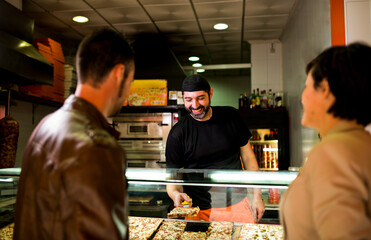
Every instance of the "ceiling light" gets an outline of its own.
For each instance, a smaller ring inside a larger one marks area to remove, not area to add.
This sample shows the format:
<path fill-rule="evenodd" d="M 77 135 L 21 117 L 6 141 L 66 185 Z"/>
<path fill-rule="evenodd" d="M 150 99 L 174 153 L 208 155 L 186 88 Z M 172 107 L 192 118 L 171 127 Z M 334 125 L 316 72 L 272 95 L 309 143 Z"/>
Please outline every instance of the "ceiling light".
<path fill-rule="evenodd" d="M 200 58 L 196 56 L 192 56 L 187 59 L 190 61 L 198 61 L 199 59 Z"/>
<path fill-rule="evenodd" d="M 196 69 L 197 73 L 201 73 L 205 72 L 205 69 L 197 69 L 197 71 Z"/>
<path fill-rule="evenodd" d="M 199 63 L 195 63 L 191 66 L 194 67 L 201 67 L 203 65 Z"/>
<path fill-rule="evenodd" d="M 223 23 L 219 23 L 214 25 L 214 29 L 219 30 L 224 30 L 228 28 L 229 26 L 227 24 Z"/>
<path fill-rule="evenodd" d="M 74 18 L 73 16 L 73 21 L 80 23 L 85 23 L 89 21 L 89 19 L 87 17 L 83 16 L 75 16 Z"/>

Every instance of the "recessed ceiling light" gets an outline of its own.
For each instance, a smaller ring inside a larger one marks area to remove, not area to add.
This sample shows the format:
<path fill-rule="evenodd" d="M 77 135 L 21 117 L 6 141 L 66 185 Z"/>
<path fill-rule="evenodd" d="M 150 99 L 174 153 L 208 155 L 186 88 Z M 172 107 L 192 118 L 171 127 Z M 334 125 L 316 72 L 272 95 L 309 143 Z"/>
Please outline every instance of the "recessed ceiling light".
<path fill-rule="evenodd" d="M 227 24 L 223 23 L 219 23 L 214 25 L 214 29 L 219 30 L 224 30 L 228 28 L 229 26 Z"/>
<path fill-rule="evenodd" d="M 199 73 L 201 73 L 205 72 L 205 69 L 197 69 L 196 71 Z"/>
<path fill-rule="evenodd" d="M 196 56 L 192 56 L 187 59 L 190 61 L 198 61 L 199 59 L 200 58 Z"/>
<path fill-rule="evenodd" d="M 201 67 L 203 65 L 200 63 L 196 63 L 192 64 L 192 67 Z"/>
<path fill-rule="evenodd" d="M 87 17 L 83 16 L 75 16 L 74 18 L 73 16 L 73 21 L 80 23 L 85 23 L 89 21 L 89 19 Z"/>

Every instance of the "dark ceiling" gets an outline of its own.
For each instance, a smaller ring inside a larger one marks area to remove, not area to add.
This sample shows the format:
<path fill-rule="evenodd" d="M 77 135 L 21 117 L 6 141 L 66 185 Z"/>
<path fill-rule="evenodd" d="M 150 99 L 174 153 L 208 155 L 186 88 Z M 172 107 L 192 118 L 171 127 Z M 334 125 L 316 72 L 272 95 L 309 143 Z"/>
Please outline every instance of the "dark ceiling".
<path fill-rule="evenodd" d="M 204 65 L 250 63 L 250 46 L 249 41 L 262 40 L 275 40 L 279 39 L 287 23 L 296 0 L 80 0 L 23 0 L 23 12 L 35 20 L 35 24 L 38 30 L 52 34 L 61 41 L 76 44 L 86 35 L 99 28 L 106 27 L 124 33 L 131 42 L 135 42 L 139 37 L 155 35 L 164 40 L 165 44 L 180 66 L 189 66 L 193 63 L 188 61 L 188 57 L 194 55 L 201 57 L 199 62 Z M 72 21 L 72 16 L 83 15 L 91 20 L 87 23 L 81 24 Z M 227 23 L 230 28 L 222 31 L 214 30 L 213 25 L 220 22 Z M 239 69 L 229 71 L 242 73 Z"/>

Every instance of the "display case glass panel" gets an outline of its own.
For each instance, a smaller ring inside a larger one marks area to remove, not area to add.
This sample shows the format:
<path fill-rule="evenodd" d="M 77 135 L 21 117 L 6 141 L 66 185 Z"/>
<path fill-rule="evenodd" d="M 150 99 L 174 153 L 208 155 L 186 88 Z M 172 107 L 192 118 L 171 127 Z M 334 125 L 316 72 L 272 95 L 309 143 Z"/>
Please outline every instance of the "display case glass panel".
<path fill-rule="evenodd" d="M 149 221 L 154 223 L 153 231 L 149 232 L 150 236 L 143 239 L 156 239 L 156 234 L 161 234 L 161 229 L 174 221 L 185 222 L 183 232 L 190 232 L 186 234 L 204 233 L 205 238 L 211 239 L 212 228 L 218 223 L 229 223 L 232 228 L 229 239 L 251 239 L 252 229 L 257 229 L 255 234 L 278 234 L 276 238 L 267 239 L 280 239 L 282 235 L 282 227 L 279 226 L 278 207 L 280 199 L 289 185 L 297 177 L 297 172 L 281 171 L 254 171 L 197 169 L 157 169 L 131 168 L 126 171 L 129 186 L 128 192 L 129 198 L 129 219 L 133 226 L 138 226 L 136 221 L 143 222 Z M 14 221 L 15 204 L 19 174 L 21 170 L 17 169 L 0 169 L 1 194 L 0 201 L 0 228 L 11 226 Z M 205 201 L 196 201 L 195 195 L 192 207 L 200 207 L 199 215 L 193 217 L 181 217 L 169 218 L 169 214 L 174 208 L 173 201 L 169 197 L 166 190 L 168 185 L 180 186 L 200 194 L 209 205 L 204 205 Z M 260 196 L 265 206 L 265 212 L 262 219 L 258 222 L 254 209 L 254 196 Z M 135 229 L 131 228 L 131 236 L 135 235 Z M 251 237 L 242 237 L 246 235 Z"/>

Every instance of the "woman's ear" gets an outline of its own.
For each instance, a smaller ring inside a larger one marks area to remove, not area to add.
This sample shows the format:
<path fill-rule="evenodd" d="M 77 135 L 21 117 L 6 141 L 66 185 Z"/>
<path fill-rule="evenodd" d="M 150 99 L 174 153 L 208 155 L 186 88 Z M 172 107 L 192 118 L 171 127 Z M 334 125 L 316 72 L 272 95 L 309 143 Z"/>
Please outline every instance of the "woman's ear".
<path fill-rule="evenodd" d="M 320 86 L 319 87 L 323 97 L 327 102 L 328 107 L 331 107 L 334 103 L 336 99 L 332 92 L 331 91 L 329 84 L 327 79 L 324 79 L 320 84 Z"/>
<path fill-rule="evenodd" d="M 321 91 L 324 95 L 326 97 L 328 97 L 331 93 L 332 95 L 329 84 L 327 79 L 326 78 L 321 81 L 323 82 L 321 82 L 319 87 Z"/>

